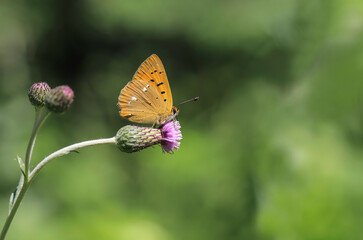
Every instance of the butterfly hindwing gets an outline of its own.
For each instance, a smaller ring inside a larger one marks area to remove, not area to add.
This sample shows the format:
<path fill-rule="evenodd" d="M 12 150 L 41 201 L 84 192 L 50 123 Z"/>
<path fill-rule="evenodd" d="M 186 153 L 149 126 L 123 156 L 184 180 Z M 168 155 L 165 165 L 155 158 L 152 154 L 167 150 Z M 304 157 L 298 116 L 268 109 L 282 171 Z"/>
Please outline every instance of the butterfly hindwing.
<path fill-rule="evenodd" d="M 118 104 L 121 110 L 120 112 L 121 116 L 126 118 L 133 122 L 144 123 L 156 123 L 158 116 L 157 107 L 162 102 L 158 100 L 158 94 L 155 88 L 143 81 L 137 80 L 132 80 L 123 88 L 120 95 Z"/>

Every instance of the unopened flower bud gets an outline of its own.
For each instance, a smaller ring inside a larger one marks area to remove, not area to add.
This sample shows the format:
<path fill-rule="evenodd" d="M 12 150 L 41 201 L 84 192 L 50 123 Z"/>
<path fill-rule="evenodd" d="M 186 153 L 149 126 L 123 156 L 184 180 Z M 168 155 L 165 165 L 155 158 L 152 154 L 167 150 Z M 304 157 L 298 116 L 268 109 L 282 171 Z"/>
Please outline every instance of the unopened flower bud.
<path fill-rule="evenodd" d="M 45 100 L 47 109 L 52 112 L 59 113 L 66 112 L 64 111 L 68 110 L 72 103 L 74 98 L 74 94 L 72 90 L 69 86 L 63 85 L 64 86 L 59 86 L 51 90 L 47 95 Z"/>
<path fill-rule="evenodd" d="M 171 122 L 167 122 L 160 128 L 144 127 L 127 125 L 119 130 L 116 135 L 116 143 L 121 151 L 130 153 L 139 151 L 143 149 L 160 143 L 164 152 L 172 153 L 172 150 L 179 148 L 180 142 L 178 142 L 182 139 L 182 135 L 180 129 L 180 125 L 178 121 Z"/>
<path fill-rule="evenodd" d="M 45 101 L 46 95 L 52 90 L 46 82 L 42 82 L 40 83 L 35 83 L 29 88 L 28 95 L 30 101 L 32 105 L 36 107 L 40 107 L 45 105 Z"/>

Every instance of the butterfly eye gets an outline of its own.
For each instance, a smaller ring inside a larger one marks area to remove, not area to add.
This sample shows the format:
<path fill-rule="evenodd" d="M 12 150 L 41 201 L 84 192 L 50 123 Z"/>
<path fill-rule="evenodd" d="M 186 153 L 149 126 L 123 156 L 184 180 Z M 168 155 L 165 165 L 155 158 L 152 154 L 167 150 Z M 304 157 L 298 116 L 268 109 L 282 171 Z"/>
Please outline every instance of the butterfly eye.
<path fill-rule="evenodd" d="M 175 107 L 173 105 L 172 110 L 172 114 L 175 115 L 180 111 Z"/>

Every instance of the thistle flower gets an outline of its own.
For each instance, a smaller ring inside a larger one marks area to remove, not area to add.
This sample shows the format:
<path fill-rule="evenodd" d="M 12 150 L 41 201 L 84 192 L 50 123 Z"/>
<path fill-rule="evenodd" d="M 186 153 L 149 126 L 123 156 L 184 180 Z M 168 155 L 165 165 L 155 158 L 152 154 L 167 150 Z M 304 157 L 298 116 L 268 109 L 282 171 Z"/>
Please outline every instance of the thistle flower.
<path fill-rule="evenodd" d="M 69 86 L 63 85 L 64 86 L 59 86 L 51 90 L 47 95 L 45 99 L 46 105 L 49 111 L 57 113 L 61 113 L 66 111 L 67 110 L 68 110 L 72 103 L 74 98 L 74 94 L 72 90 Z"/>
<path fill-rule="evenodd" d="M 29 100 L 33 106 L 37 107 L 41 107 L 45 105 L 45 100 L 46 96 L 51 90 L 50 86 L 45 82 L 42 82 L 38 83 L 34 83 L 29 89 L 28 94 Z"/>
<path fill-rule="evenodd" d="M 172 150 L 179 148 L 180 142 L 178 142 L 182 139 L 182 135 L 180 129 L 180 125 L 178 121 L 174 121 L 172 122 L 168 122 L 159 128 L 145 127 L 127 125 L 119 130 L 116 135 L 116 143 L 121 151 L 130 153 L 139 151 L 143 149 L 154 145 L 161 144 L 163 151 L 170 153 L 172 153 Z"/>
<path fill-rule="evenodd" d="M 163 137 L 161 143 L 163 150 L 169 153 L 173 150 L 175 149 L 179 149 L 180 143 L 179 141 L 182 139 L 182 135 L 180 129 L 181 127 L 179 121 L 171 121 L 173 122 L 168 122 L 162 126 L 161 132 Z"/>

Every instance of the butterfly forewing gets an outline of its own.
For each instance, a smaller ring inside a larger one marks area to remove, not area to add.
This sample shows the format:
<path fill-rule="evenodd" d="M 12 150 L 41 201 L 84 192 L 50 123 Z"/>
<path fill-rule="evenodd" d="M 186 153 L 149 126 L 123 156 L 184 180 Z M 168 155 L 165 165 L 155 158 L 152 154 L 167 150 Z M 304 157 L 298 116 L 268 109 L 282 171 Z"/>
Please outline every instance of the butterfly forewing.
<path fill-rule="evenodd" d="M 167 77 L 162 63 L 157 55 L 153 54 L 140 65 L 133 78 L 121 91 L 118 104 L 121 110 L 120 115 L 134 122 L 143 123 L 159 124 L 164 122 L 169 119 L 172 114 L 172 97 Z"/>
<path fill-rule="evenodd" d="M 167 76 L 163 65 L 159 57 L 155 53 L 147 59 L 142 63 L 134 75 L 132 80 L 140 80 L 149 82 L 152 86 L 156 87 L 157 90 L 162 97 L 161 101 L 164 101 L 165 105 L 168 110 L 171 110 L 173 103 L 172 96 Z M 164 111 L 164 109 L 161 110 Z"/>

